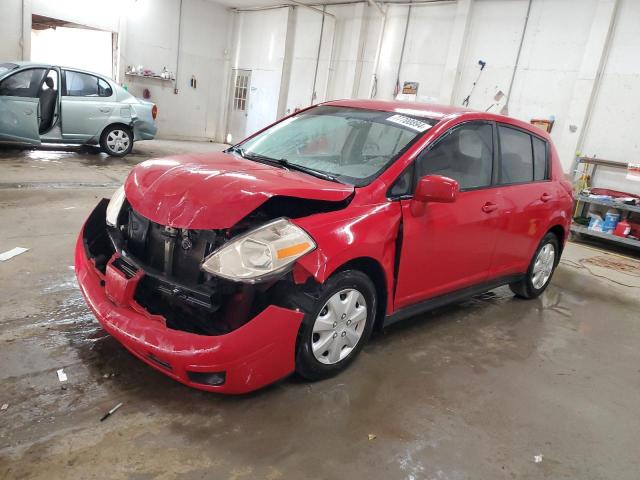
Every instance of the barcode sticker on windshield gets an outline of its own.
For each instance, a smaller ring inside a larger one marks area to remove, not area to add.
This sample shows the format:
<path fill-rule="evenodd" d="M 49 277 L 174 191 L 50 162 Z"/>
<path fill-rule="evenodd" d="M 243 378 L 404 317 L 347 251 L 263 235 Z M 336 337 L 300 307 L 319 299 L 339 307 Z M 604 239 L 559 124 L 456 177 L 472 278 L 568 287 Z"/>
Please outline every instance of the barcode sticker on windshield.
<path fill-rule="evenodd" d="M 419 132 L 423 132 L 431 128 L 430 124 L 413 118 L 397 114 L 386 119 L 387 121 L 395 123 L 410 128 Z"/>

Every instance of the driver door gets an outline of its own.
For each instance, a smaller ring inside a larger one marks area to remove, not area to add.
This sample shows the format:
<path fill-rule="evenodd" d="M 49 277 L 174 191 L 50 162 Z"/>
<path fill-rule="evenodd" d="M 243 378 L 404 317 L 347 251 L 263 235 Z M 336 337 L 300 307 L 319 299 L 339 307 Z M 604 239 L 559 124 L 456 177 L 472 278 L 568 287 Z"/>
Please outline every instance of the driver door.
<path fill-rule="evenodd" d="M 396 290 L 395 307 L 402 308 L 435 297 L 483 282 L 487 280 L 496 243 L 499 217 L 499 196 L 496 188 L 492 188 L 494 165 L 493 124 L 485 122 L 468 122 L 451 128 L 417 157 L 414 174 L 419 178 L 429 175 L 439 175 L 452 178 L 459 183 L 460 190 L 454 203 L 419 203 L 412 199 L 401 200 L 403 221 L 402 244 Z"/>
<path fill-rule="evenodd" d="M 31 68 L 29 69 L 21 70 L 3 79 L 0 83 L 0 141 L 9 141 L 36 145 L 40 145 L 39 124 L 39 99 L 38 94 L 48 69 L 40 68 Z"/>

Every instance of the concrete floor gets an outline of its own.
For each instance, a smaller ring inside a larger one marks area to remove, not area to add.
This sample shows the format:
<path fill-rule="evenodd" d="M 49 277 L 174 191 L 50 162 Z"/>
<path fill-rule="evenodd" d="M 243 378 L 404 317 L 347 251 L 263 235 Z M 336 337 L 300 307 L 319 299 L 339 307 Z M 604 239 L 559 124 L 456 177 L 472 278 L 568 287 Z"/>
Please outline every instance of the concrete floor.
<path fill-rule="evenodd" d="M 31 250 L 0 265 L 0 404 L 9 404 L 0 414 L 0 478 L 225 479 L 323 479 L 346 478 L 396 479 L 533 478 L 574 479 L 637 479 L 640 471 L 640 281 L 638 263 L 577 244 L 569 244 L 551 285 L 538 301 L 518 301 L 506 287 L 408 321 L 374 337 L 352 368 L 334 379 L 309 384 L 292 377 L 250 396 L 225 397 L 189 389 L 143 365 L 104 333 L 86 307 L 77 288 L 72 268 L 73 244 L 82 222 L 99 198 L 110 195 L 134 164 L 153 155 L 220 149 L 220 145 L 155 141 L 140 144 L 126 160 L 105 157 L 92 150 L 78 149 L 67 152 L 0 149 L 0 253 L 19 245 Z M 603 259 L 627 262 L 627 274 L 603 264 Z M 124 407 L 102 424 L 99 417 L 120 401 Z M 63 386 L 55 371 L 64 367 L 69 379 Z"/>

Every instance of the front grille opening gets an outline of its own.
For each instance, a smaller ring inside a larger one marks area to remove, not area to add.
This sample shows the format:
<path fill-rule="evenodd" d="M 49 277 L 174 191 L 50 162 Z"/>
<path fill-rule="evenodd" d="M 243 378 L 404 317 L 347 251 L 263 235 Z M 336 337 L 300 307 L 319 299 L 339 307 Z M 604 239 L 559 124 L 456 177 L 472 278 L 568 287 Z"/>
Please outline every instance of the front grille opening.
<path fill-rule="evenodd" d="M 148 275 L 143 277 L 137 287 L 134 300 L 151 314 L 160 315 L 165 318 L 167 328 L 202 335 L 224 335 L 240 327 L 263 310 L 268 304 L 268 293 L 257 292 L 255 286 L 219 281 L 215 282 L 219 289 L 205 293 L 200 290 L 190 290 L 169 284 Z"/>
<path fill-rule="evenodd" d="M 134 293 L 134 300 L 150 314 L 164 316 L 167 328 L 202 335 L 222 335 L 237 329 L 264 310 L 270 303 L 272 285 L 250 285 L 224 280 L 201 271 L 199 267 L 206 256 L 227 241 L 227 231 L 173 229 L 154 223 L 138 214 L 126 203 L 119 219 L 120 225 L 118 229 L 107 227 L 105 219 L 108 200 L 102 200 L 87 221 L 84 234 L 85 249 L 89 258 L 93 259 L 98 269 L 105 273 L 106 265 L 117 249 L 121 256 L 114 260 L 114 266 L 132 279 L 140 268 L 144 273 Z"/>

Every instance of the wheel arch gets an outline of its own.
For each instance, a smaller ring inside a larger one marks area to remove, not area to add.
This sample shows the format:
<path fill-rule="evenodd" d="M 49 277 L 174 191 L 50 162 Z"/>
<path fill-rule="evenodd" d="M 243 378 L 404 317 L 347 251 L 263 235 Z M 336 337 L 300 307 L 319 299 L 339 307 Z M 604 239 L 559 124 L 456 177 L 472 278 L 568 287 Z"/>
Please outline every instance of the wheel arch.
<path fill-rule="evenodd" d="M 99 142 L 103 140 L 102 139 L 104 134 L 109 128 L 117 126 L 124 128 L 128 130 L 131 136 L 131 140 L 134 141 L 134 134 L 132 125 L 129 125 L 123 122 L 117 121 L 109 123 L 108 124 L 104 126 L 100 132 L 99 137 Z"/>
<path fill-rule="evenodd" d="M 548 229 L 547 233 L 552 233 L 557 236 L 559 248 L 560 250 L 558 258 L 562 253 L 565 243 L 565 237 L 567 233 L 562 225 L 557 224 Z"/>
<path fill-rule="evenodd" d="M 357 270 L 363 273 L 369 277 L 374 285 L 377 299 L 376 312 L 374 328 L 378 328 L 383 324 L 383 320 L 386 314 L 388 298 L 387 281 L 384 269 L 380 263 L 375 259 L 371 257 L 358 257 L 352 259 L 341 265 L 332 272 L 331 275 L 346 270 Z"/>

